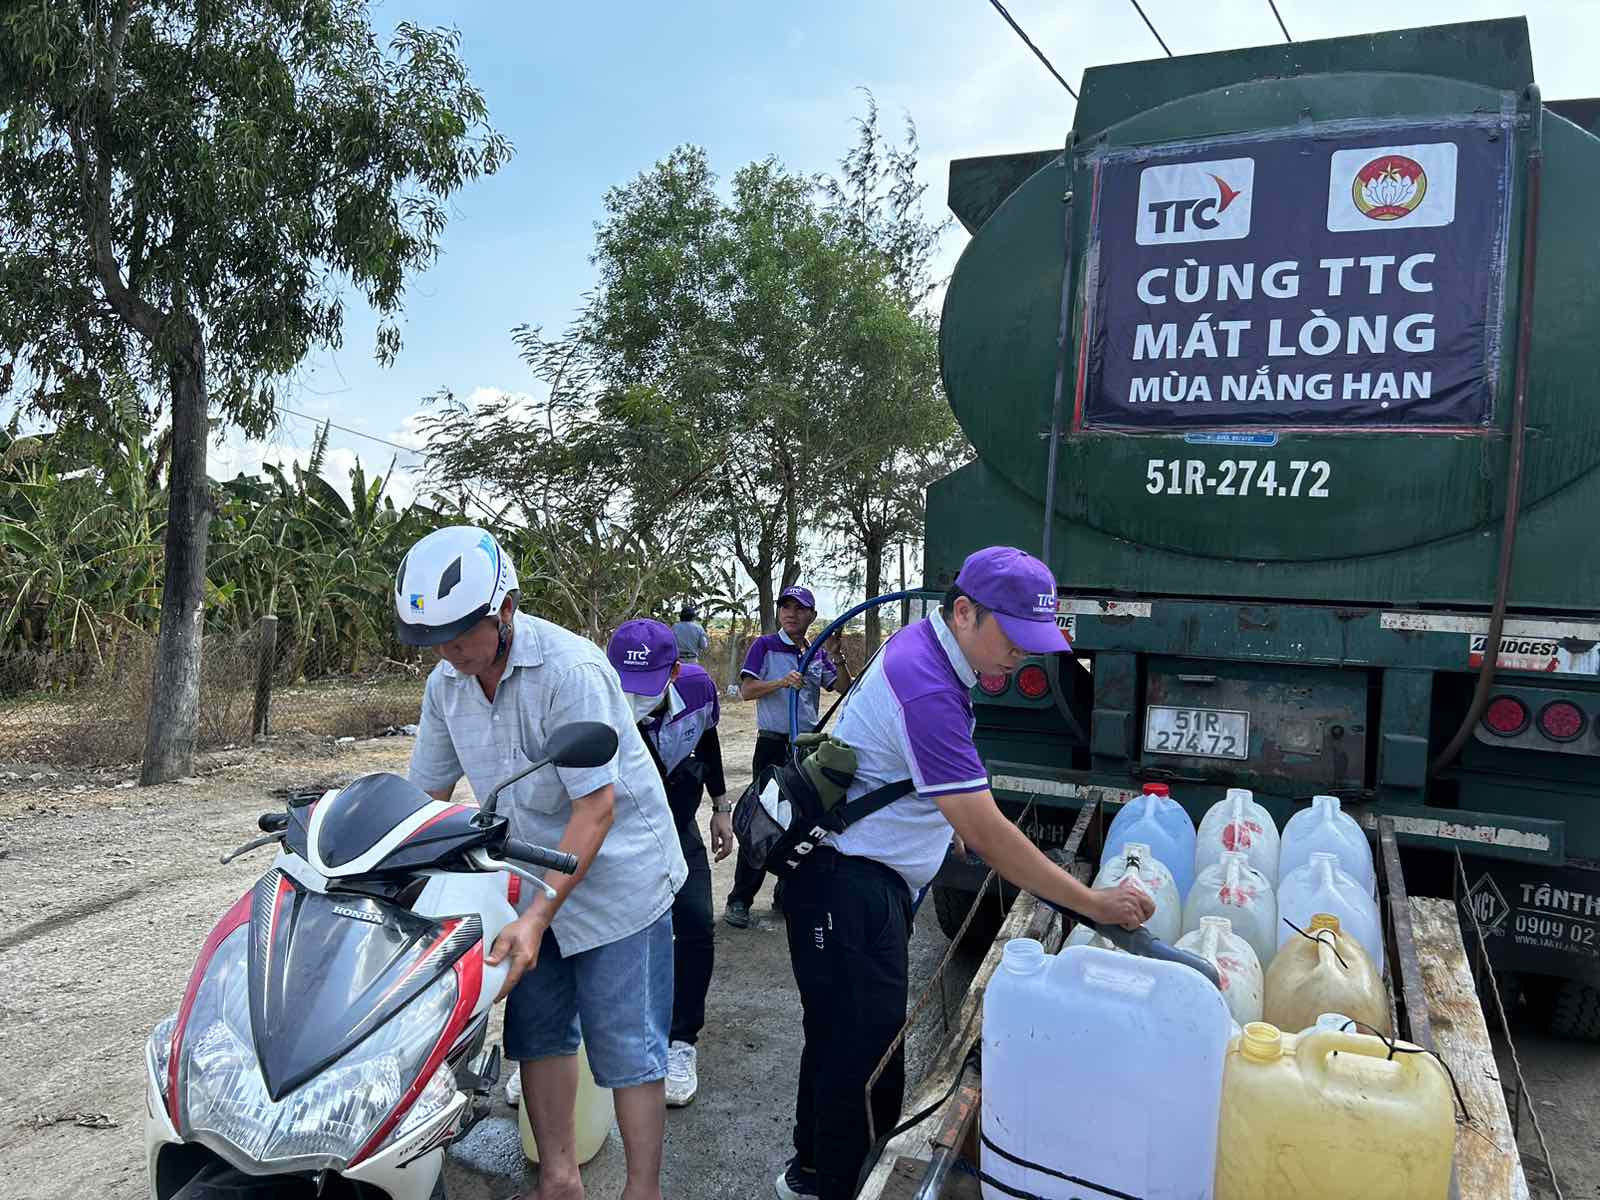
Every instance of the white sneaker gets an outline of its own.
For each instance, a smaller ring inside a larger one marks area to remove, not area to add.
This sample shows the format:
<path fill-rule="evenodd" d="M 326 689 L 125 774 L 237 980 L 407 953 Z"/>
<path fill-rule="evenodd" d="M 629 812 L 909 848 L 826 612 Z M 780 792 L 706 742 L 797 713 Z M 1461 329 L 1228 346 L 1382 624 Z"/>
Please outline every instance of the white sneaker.
<path fill-rule="evenodd" d="M 666 1081 L 666 1106 L 675 1108 L 687 1106 L 694 1098 L 698 1088 L 697 1067 L 697 1050 L 694 1045 L 676 1041 L 670 1043 L 668 1057 L 668 1073 Z"/>
<path fill-rule="evenodd" d="M 522 1097 L 522 1085 L 520 1073 L 520 1063 L 513 1061 L 508 1061 L 511 1070 L 504 1089 L 507 1103 L 514 1108 L 519 1107 Z"/>

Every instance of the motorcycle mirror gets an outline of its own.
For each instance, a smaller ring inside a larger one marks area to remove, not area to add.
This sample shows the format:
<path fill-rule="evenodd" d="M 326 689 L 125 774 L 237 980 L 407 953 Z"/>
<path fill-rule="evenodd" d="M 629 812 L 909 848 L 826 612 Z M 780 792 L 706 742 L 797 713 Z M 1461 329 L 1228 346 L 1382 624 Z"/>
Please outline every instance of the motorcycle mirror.
<path fill-rule="evenodd" d="M 591 768 L 604 765 L 614 757 L 618 746 L 618 735 L 612 727 L 602 722 L 583 721 L 570 723 L 553 730 L 547 739 L 544 749 L 546 760 L 559 767 L 578 768 Z"/>
<path fill-rule="evenodd" d="M 499 794 L 507 787 L 544 766 L 552 764 L 559 767 L 586 768 L 601 766 L 610 761 L 617 751 L 618 739 L 616 731 L 604 722 L 571 722 L 554 729 L 546 740 L 543 757 L 520 772 L 503 781 L 480 801 L 480 813 L 474 820 L 482 826 L 496 814 Z"/>

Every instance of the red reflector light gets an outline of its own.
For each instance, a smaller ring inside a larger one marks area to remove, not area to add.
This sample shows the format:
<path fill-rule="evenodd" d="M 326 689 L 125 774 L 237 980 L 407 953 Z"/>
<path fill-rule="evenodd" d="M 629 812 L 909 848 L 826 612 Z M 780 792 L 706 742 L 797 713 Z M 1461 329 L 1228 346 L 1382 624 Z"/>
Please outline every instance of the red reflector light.
<path fill-rule="evenodd" d="M 1559 742 L 1570 742 L 1581 736 L 1587 725 L 1587 719 L 1583 711 L 1575 704 L 1561 699 L 1546 705 L 1539 713 L 1538 722 L 1541 733 L 1548 739 Z"/>
<path fill-rule="evenodd" d="M 1503 737 L 1509 737 L 1521 734 L 1529 725 L 1529 713 L 1527 707 L 1519 700 L 1510 696 L 1501 696 L 1492 700 L 1485 711 L 1483 722 L 1490 732 Z"/>
<path fill-rule="evenodd" d="M 1002 673 L 997 674 L 984 674 L 979 676 L 978 683 L 980 690 L 991 696 L 997 696 L 1006 691 L 1009 683 L 1008 676 Z"/>
<path fill-rule="evenodd" d="M 1016 679 L 1019 692 L 1028 699 L 1037 700 L 1047 695 L 1049 691 L 1049 679 L 1044 669 L 1036 664 L 1029 664 L 1018 670 Z"/>

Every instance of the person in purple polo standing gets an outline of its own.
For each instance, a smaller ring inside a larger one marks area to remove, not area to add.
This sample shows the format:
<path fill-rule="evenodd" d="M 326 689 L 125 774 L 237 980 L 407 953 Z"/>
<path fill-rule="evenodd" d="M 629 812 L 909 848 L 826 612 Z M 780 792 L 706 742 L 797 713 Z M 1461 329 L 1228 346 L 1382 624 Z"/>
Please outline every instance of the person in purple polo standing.
<path fill-rule="evenodd" d="M 784 904 L 792 969 L 802 998 L 805 1044 L 800 1060 L 794 1127 L 794 1155 L 775 1183 L 778 1197 L 851 1198 L 869 1146 L 867 1117 L 862 1102 L 868 1079 L 905 1022 L 913 898 L 934 877 L 955 834 L 1013 885 L 1101 922 L 1137 928 L 1154 911 L 1151 900 L 1131 885 L 1092 890 L 1052 862 L 998 809 L 973 739 L 974 717 L 970 692 L 980 674 L 1012 673 L 1028 656 L 1071 650 L 1056 622 L 1057 584 L 1042 562 L 1014 548 L 993 547 L 971 554 L 937 611 L 893 636 L 848 697 L 834 734 L 858 753 L 858 771 L 846 798 L 910 778 L 916 790 L 826 839 L 787 882 Z M 872 1120 L 879 1132 L 898 1123 L 904 1088 L 904 1057 L 898 1051 L 871 1091 Z"/>
<path fill-rule="evenodd" d="M 683 1108 L 693 1100 L 698 1090 L 697 1039 L 704 1025 L 706 998 L 714 968 L 714 936 L 710 861 L 695 819 L 704 789 L 712 795 L 712 813 L 708 829 L 715 861 L 726 858 L 735 845 L 717 725 L 720 713 L 716 684 L 702 667 L 682 660 L 674 630 L 659 621 L 643 618 L 625 622 L 611 637 L 607 651 L 664 785 L 689 875 L 673 902 L 674 991 L 669 1036 L 666 1106 Z"/>
<path fill-rule="evenodd" d="M 821 689 L 844 692 L 853 681 L 837 638 L 831 646 L 838 655 L 837 661 L 820 648 L 803 677 L 798 665 L 809 644 L 805 637 L 817 614 L 812 591 L 796 585 L 782 590 L 777 606 L 778 631 L 755 639 L 740 671 L 740 698 L 757 703 L 757 737 L 752 762 L 753 781 L 786 762 L 790 741 L 789 692 L 799 692 L 798 723 L 801 734 L 813 731 L 819 719 Z M 724 921 L 737 929 L 750 927 L 752 906 L 766 873 L 750 864 L 742 851 L 737 859 L 734 883 L 726 901 Z M 782 884 L 774 893 L 775 908 L 781 906 Z"/>

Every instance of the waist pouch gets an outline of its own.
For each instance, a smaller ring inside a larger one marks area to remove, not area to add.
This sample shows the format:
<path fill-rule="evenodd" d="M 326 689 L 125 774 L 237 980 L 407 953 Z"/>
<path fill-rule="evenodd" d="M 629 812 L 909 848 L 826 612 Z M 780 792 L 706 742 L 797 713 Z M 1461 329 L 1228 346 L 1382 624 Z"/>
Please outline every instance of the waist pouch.
<path fill-rule="evenodd" d="M 797 872 L 826 835 L 839 832 L 916 789 L 910 778 L 890 782 L 847 802 L 845 796 L 857 773 L 856 750 L 830 735 L 815 733 L 798 737 L 792 760 L 752 781 L 742 793 L 733 813 L 733 828 L 749 864 L 784 878 Z"/>

